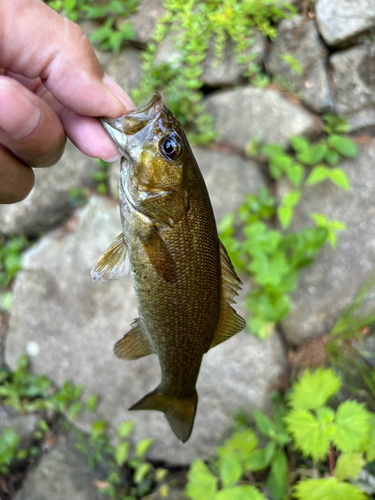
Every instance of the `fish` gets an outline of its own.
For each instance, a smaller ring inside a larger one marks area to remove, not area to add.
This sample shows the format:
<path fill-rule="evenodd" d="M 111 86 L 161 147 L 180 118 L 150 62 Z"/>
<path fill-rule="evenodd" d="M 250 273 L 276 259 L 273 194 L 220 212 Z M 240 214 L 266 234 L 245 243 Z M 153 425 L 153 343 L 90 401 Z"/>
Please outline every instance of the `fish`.
<path fill-rule="evenodd" d="M 139 316 L 131 325 L 130 331 L 114 345 L 114 355 L 123 360 L 133 360 L 155 353 L 158 357 L 161 369 L 161 381 L 157 388 L 132 405 L 128 410 L 155 410 L 163 412 L 177 438 L 184 442 L 191 436 L 198 400 L 196 384 L 203 356 L 211 348 L 230 338 L 245 327 L 245 320 L 237 314 L 232 306 L 241 284 L 228 255 L 218 236 L 214 215 L 206 185 L 181 124 L 164 103 L 159 93 L 154 93 L 150 101 L 144 106 L 118 119 L 101 118 L 101 122 L 122 155 L 119 188 L 119 203 L 122 226 L 122 231 L 93 267 L 91 273 L 93 281 L 107 281 L 123 278 L 129 271 L 137 301 Z"/>

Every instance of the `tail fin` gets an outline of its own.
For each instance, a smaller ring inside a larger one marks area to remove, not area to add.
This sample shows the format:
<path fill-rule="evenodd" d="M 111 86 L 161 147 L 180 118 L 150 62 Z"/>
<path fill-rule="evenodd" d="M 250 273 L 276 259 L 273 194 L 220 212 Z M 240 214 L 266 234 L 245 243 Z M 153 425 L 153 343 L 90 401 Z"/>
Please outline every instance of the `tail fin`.
<path fill-rule="evenodd" d="M 156 410 L 164 413 L 174 433 L 182 442 L 186 442 L 190 436 L 192 431 L 198 400 L 197 392 L 191 397 L 185 398 L 179 398 L 164 394 L 157 388 L 145 396 L 135 404 L 128 409 L 131 410 Z"/>

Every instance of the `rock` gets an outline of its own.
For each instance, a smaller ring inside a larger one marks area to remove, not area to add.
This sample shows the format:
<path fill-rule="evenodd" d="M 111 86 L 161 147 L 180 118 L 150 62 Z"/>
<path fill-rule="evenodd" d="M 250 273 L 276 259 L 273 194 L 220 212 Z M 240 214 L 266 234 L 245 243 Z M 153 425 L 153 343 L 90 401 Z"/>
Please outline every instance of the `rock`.
<path fill-rule="evenodd" d="M 316 18 L 319 30 L 327 45 L 332 46 L 341 46 L 346 45 L 354 41 L 357 37 L 375 26 L 375 3 L 371 0 L 357 0 L 353 2 L 352 0 L 318 0 L 316 4 Z"/>
<path fill-rule="evenodd" d="M 280 93 L 274 90 L 257 88 L 249 86 L 231 90 L 212 93 L 205 100 L 205 110 L 214 117 L 214 126 L 219 135 L 219 141 L 243 150 L 252 137 L 260 137 L 264 143 L 279 143 L 283 146 L 289 145 L 289 137 L 293 135 L 313 136 L 319 131 L 312 115 L 287 101 Z"/>
<path fill-rule="evenodd" d="M 97 168 L 92 158 L 87 157 L 68 141 L 64 154 L 60 161 L 52 167 L 43 169 L 35 169 L 36 181 L 34 188 L 28 197 L 20 203 L 9 205 L 0 205 L 0 233 L 6 236 L 18 234 L 24 234 L 29 237 L 33 237 L 55 226 L 68 217 L 72 210 L 69 200 L 69 192 L 72 187 L 79 188 L 94 187 L 94 182 L 91 175 Z"/>
<path fill-rule="evenodd" d="M 14 408 L 1 405 L 0 408 L 0 440 L 6 428 L 10 429 L 18 435 L 20 439 L 18 446 L 20 448 L 30 448 L 34 433 L 37 429 L 37 425 L 40 418 L 36 414 L 30 413 L 21 416 Z"/>
<path fill-rule="evenodd" d="M 244 200 L 245 195 L 249 193 L 257 193 L 261 187 L 266 187 L 265 177 L 256 163 L 250 161 L 246 161 L 239 157 L 229 154 L 198 147 L 194 147 L 193 152 L 196 159 L 201 170 L 209 193 L 217 222 L 228 212 L 236 212 L 239 206 Z M 118 187 L 120 176 L 120 170 L 119 163 L 115 162 L 111 167 L 110 176 L 110 186 L 111 192 L 114 197 L 118 197 Z"/>
<path fill-rule="evenodd" d="M 93 472 L 88 468 L 85 458 L 77 452 L 69 441 L 65 438 L 60 438 L 58 445 L 47 454 L 43 456 L 40 462 L 37 466 L 27 477 L 21 488 L 16 495 L 15 500 L 61 500 L 71 499 L 78 500 L 100 500 L 103 498 L 94 485 L 95 478 Z"/>
<path fill-rule="evenodd" d="M 122 51 L 116 54 L 111 52 L 96 51 L 100 63 L 107 74 L 115 81 L 128 93 L 139 85 L 141 77 L 141 50 L 131 47 L 125 47 Z"/>
<path fill-rule="evenodd" d="M 136 12 L 123 20 L 124 23 L 131 22 L 135 31 L 136 41 L 142 44 L 146 44 L 151 42 L 155 26 L 159 18 L 163 17 L 166 11 L 163 5 L 163 0 L 142 0 L 137 7 Z"/>
<path fill-rule="evenodd" d="M 248 66 L 244 64 L 239 64 L 236 60 L 236 54 L 232 42 L 228 41 L 226 44 L 222 59 L 218 61 L 214 52 L 214 41 L 211 40 L 204 60 L 202 64 L 202 68 L 203 72 L 200 78 L 205 85 L 213 87 L 217 87 L 235 84 L 239 82 L 243 73 Z M 165 63 L 169 63 L 172 67 L 177 67 L 184 64 L 184 58 L 180 48 L 176 39 L 176 32 L 170 31 L 160 46 L 155 59 L 155 64 L 158 65 Z M 266 46 L 266 42 L 265 37 L 258 31 L 254 31 L 254 43 L 249 50 L 249 54 L 254 54 L 255 57 L 254 62 L 259 63 L 263 60 Z"/>
<path fill-rule="evenodd" d="M 335 107 L 338 114 L 348 117 L 351 124 L 354 129 L 375 126 L 375 43 L 372 43 L 350 49 L 333 54 L 330 59 L 330 64 L 332 68 L 332 78 Z"/>
<path fill-rule="evenodd" d="M 113 345 L 128 331 L 130 322 L 138 316 L 135 298 L 130 279 L 105 283 L 91 283 L 90 268 L 120 231 L 118 207 L 109 200 L 94 196 L 79 213 L 76 230 L 70 233 L 55 231 L 44 238 L 24 256 L 24 270 L 18 274 L 15 282 L 6 352 L 7 361 L 13 368 L 29 342 L 36 342 L 40 352 L 31 359 L 33 369 L 39 373 L 45 373 L 60 385 L 67 379 L 84 387 L 87 394 L 95 392 L 100 395 L 99 413 L 115 427 L 124 419 L 131 419 L 136 421 L 135 439 L 155 436 L 156 442 L 150 453 L 151 458 L 172 463 L 188 463 L 198 456 L 204 459 L 213 454 L 218 441 L 233 423 L 233 415 L 239 407 L 249 411 L 255 407 L 267 409 L 269 405 L 268 392 L 277 383 L 284 365 L 284 355 L 281 340 L 276 334 L 266 342 L 242 332 L 205 355 L 198 383 L 198 390 L 200 399 L 193 435 L 186 444 L 181 444 L 173 434 L 163 414 L 156 412 L 142 412 L 130 413 L 126 409 L 159 384 L 160 370 L 157 357 L 153 356 L 126 363 L 113 356 Z M 244 297 L 240 296 L 241 305 L 237 309 L 242 312 Z"/>
<path fill-rule="evenodd" d="M 323 112 L 331 109 L 333 105 L 331 95 L 325 64 L 325 60 L 327 53 L 321 41 L 314 21 L 310 20 L 306 20 L 300 16 L 296 16 L 281 21 L 278 28 L 278 35 L 271 47 L 270 55 L 267 62 L 267 70 L 273 74 L 278 76 L 291 85 L 294 91 L 301 95 L 304 102 L 315 111 Z M 298 75 L 287 62 L 282 59 L 283 54 L 292 55 L 303 69 L 302 75 Z"/>
<path fill-rule="evenodd" d="M 287 339 L 296 344 L 302 344 L 304 340 L 329 332 L 346 306 L 352 301 L 359 287 L 369 271 L 373 268 L 375 260 L 375 206 L 373 193 L 375 189 L 374 167 L 375 161 L 375 140 L 367 147 L 362 149 L 357 159 L 346 160 L 339 165 L 350 179 L 351 189 L 349 194 L 328 181 L 307 188 L 296 211 L 292 229 L 297 230 L 312 224 L 307 215 L 313 212 L 323 213 L 330 219 L 340 220 L 347 225 L 347 231 L 339 233 L 338 246 L 334 250 L 327 244 L 317 256 L 313 264 L 301 271 L 297 291 L 293 294 L 291 311 L 282 324 L 283 331 Z M 375 301 L 371 307 L 375 308 Z"/>

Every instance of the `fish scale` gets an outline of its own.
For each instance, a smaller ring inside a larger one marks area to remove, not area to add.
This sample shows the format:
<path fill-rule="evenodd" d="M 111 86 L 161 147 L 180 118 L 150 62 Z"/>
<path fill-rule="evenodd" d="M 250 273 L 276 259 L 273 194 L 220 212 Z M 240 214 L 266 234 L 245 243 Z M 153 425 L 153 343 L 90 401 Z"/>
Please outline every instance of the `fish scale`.
<path fill-rule="evenodd" d="M 245 322 L 230 305 L 240 286 L 240 281 L 218 236 L 213 212 L 206 186 L 180 123 L 164 105 L 159 94 L 154 94 L 150 102 L 142 108 L 117 120 L 102 118 L 102 123 L 123 155 L 119 189 L 119 202 L 123 231 L 92 269 L 92 279 L 105 281 L 122 277 L 129 268 L 138 304 L 139 318 L 134 321 L 131 329 L 115 346 L 115 355 L 122 359 L 129 360 L 155 353 L 160 361 L 162 379 L 158 387 L 132 406 L 130 410 L 157 410 L 163 412 L 177 437 L 184 442 L 189 438 L 193 426 L 198 399 L 195 387 L 203 356 L 210 348 L 224 341 L 245 327 Z"/>

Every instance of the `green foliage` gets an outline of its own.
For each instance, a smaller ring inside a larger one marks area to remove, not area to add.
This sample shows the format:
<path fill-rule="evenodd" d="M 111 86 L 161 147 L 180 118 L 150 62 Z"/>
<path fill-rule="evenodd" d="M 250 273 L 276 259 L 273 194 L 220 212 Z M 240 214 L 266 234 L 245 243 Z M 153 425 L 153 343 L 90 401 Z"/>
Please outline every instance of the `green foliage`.
<path fill-rule="evenodd" d="M 281 59 L 285 61 L 294 73 L 295 72 L 300 77 L 303 73 L 303 68 L 302 66 L 295 57 L 290 54 L 285 54 L 281 55 Z"/>
<path fill-rule="evenodd" d="M 8 240 L 6 240 L 0 236 L 0 288 L 8 286 L 10 282 L 21 268 L 22 258 L 22 252 L 29 244 L 27 240 L 24 236 L 14 237 Z"/>
<path fill-rule="evenodd" d="M 0 368 L 0 404 L 14 408 L 21 413 L 36 412 L 47 417 L 39 421 L 38 428 L 34 434 L 34 439 L 42 440 L 45 433 L 50 431 L 50 424 L 57 418 L 62 419 L 65 427 L 75 436 L 77 450 L 86 456 L 89 467 L 93 468 L 100 465 L 106 476 L 101 482 L 106 498 L 134 500 L 148 493 L 154 484 L 164 480 L 168 471 L 164 469 L 155 469 L 146 459 L 146 455 L 153 443 L 153 439 L 142 439 L 138 443 L 131 439 L 135 424 L 130 421 L 121 422 L 117 430 L 117 443 L 113 445 L 110 438 L 108 422 L 99 418 L 92 423 L 90 434 L 86 435 L 75 428 L 72 422 L 85 407 L 91 412 L 95 412 L 99 397 L 93 394 L 88 397 L 85 406 L 81 400 L 82 387 L 73 385 L 66 381 L 58 391 L 48 378 L 42 375 L 34 375 L 29 372 L 27 356 L 21 356 L 15 373 L 5 367 Z M 0 477 L 9 475 L 11 464 L 18 460 L 23 462 L 39 452 L 38 447 L 34 446 L 27 450 L 18 449 L 19 436 L 6 427 L 0 436 Z"/>
<path fill-rule="evenodd" d="M 100 5 L 97 4 L 96 0 L 45 0 L 51 7 L 70 19 L 75 22 L 90 19 L 96 20 L 102 25 L 91 34 L 90 39 L 91 43 L 98 43 L 100 50 L 110 50 L 115 53 L 120 51 L 124 42 L 135 39 L 134 31 L 130 22 L 122 22 L 122 18 L 125 18 L 136 10 L 139 0 L 107 0 Z"/>
<path fill-rule="evenodd" d="M 92 175 L 92 177 L 96 183 L 96 191 L 100 194 L 107 194 L 108 192 L 109 166 L 110 168 L 111 163 L 106 162 L 100 159 L 95 159 L 94 161 L 97 166 L 96 171 Z"/>
<path fill-rule="evenodd" d="M 68 201 L 70 206 L 74 208 L 80 206 L 84 205 L 88 199 L 89 191 L 87 188 L 78 188 L 73 186 L 69 190 Z"/>
<path fill-rule="evenodd" d="M 356 479 L 367 464 L 374 459 L 373 441 L 375 414 L 370 413 L 358 402 L 349 400 L 340 404 L 336 410 L 325 406 L 328 400 L 339 391 L 341 384 L 340 378 L 330 369 L 319 369 L 314 372 L 307 371 L 293 386 L 287 398 L 289 407 L 278 401 L 272 419 L 258 410 L 254 410 L 255 427 L 265 445 L 259 447 L 258 435 L 246 427 L 245 418 L 241 416 L 241 430 L 237 431 L 217 449 L 217 457 L 211 461 L 210 468 L 200 460 L 194 461 L 188 474 L 188 482 L 185 493 L 191 500 L 212 499 L 262 499 L 281 500 L 289 498 L 293 487 L 293 497 L 301 500 L 366 499 L 366 495 L 356 486 L 349 484 L 348 480 Z M 302 456 L 292 452 L 293 447 L 302 450 Z M 329 465 L 332 477 L 325 476 Z M 314 475 L 315 479 L 305 479 Z M 337 449 L 334 455 L 333 446 Z"/>
<path fill-rule="evenodd" d="M 219 231 L 221 239 L 226 247 L 235 267 L 251 274 L 255 286 L 247 297 L 246 307 L 253 313 L 248 323 L 250 331 L 263 338 L 273 331 L 273 324 L 283 319 L 289 311 L 290 304 L 289 293 L 295 289 L 299 270 L 309 264 L 328 237 L 328 231 L 325 227 L 307 228 L 299 232 L 290 232 L 285 234 L 277 230 L 268 229 L 265 222 L 276 214 L 276 202 L 266 189 L 261 189 L 258 196 L 250 195 L 246 196 L 245 203 L 240 206 L 238 215 L 243 225 L 243 240 L 239 241 L 234 235 L 235 231 L 235 219 L 233 215 L 226 216 L 219 224 Z M 289 209 L 298 201 L 299 193 L 295 191 L 285 198 L 285 204 L 278 209 Z"/>
<path fill-rule="evenodd" d="M 228 39 L 232 42 L 237 61 L 245 66 L 244 74 L 254 85 L 265 86 L 270 79 L 260 72 L 259 66 L 253 62 L 257 55 L 249 51 L 254 42 L 253 34 L 256 29 L 273 40 L 277 33 L 274 23 L 284 17 L 288 17 L 297 11 L 288 3 L 282 5 L 276 0 L 265 0 L 261 2 L 254 0 L 212 0 L 208 2 L 201 0 L 168 0 L 164 2 L 166 10 L 165 16 L 158 20 L 153 36 L 153 41 L 148 46 L 143 58 L 143 76 L 139 88 L 133 92 L 133 97 L 136 102 L 148 99 L 155 90 L 160 90 L 165 97 L 168 106 L 189 132 L 191 141 L 202 144 L 209 144 L 215 137 L 212 119 L 204 111 L 202 103 L 202 66 L 209 49 L 214 52 L 217 65 L 222 60 Z M 176 52 L 173 58 L 167 63 L 157 63 L 158 49 L 167 36 L 172 39 Z"/>

